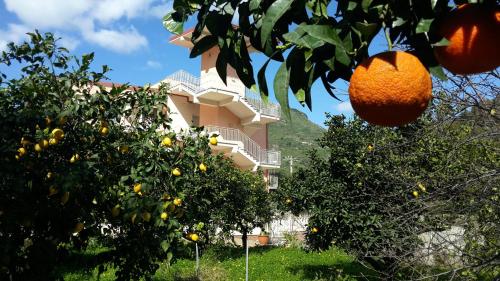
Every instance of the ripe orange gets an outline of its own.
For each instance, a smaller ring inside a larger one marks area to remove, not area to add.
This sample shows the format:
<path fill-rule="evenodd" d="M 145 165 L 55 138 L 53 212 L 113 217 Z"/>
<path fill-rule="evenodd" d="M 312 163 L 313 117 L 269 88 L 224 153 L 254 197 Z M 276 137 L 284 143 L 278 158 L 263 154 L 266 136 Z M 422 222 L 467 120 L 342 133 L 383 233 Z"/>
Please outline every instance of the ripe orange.
<path fill-rule="evenodd" d="M 384 126 L 400 126 L 416 120 L 423 112 L 427 107 L 432 95 L 432 85 L 431 78 L 427 70 L 422 64 L 417 57 L 409 53 L 400 51 L 388 51 L 373 56 L 367 59 L 357 66 L 350 80 L 349 91 L 350 100 L 354 110 L 361 118 L 372 124 Z"/>
<path fill-rule="evenodd" d="M 451 12 L 440 23 L 438 27 L 438 34 L 446 38 L 450 43 L 446 46 L 439 46 L 434 49 L 436 57 L 439 63 L 450 71 L 457 74 L 470 74 L 483 72 L 493 70 L 500 65 L 500 54 L 497 47 L 500 46 L 500 37 L 498 33 L 500 30 L 500 6 L 490 6 L 479 4 L 464 4 Z"/>

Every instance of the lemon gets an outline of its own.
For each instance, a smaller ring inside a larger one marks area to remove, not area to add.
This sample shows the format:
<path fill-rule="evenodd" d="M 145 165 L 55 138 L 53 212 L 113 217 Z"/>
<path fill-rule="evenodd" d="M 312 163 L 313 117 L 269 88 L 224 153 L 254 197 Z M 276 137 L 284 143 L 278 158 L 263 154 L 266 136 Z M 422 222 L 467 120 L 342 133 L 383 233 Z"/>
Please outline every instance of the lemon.
<path fill-rule="evenodd" d="M 425 187 L 422 183 L 419 183 L 417 184 L 419 189 L 423 192 L 426 192 L 426 188 Z"/>
<path fill-rule="evenodd" d="M 205 172 L 207 171 L 207 166 L 203 163 L 202 162 L 199 166 L 200 171 Z"/>
<path fill-rule="evenodd" d="M 49 141 L 49 145 L 56 145 L 58 142 L 58 140 L 54 138 L 50 138 Z"/>
<path fill-rule="evenodd" d="M 149 222 L 151 218 L 151 213 L 147 212 L 144 212 L 142 215 L 143 220 L 147 222 Z"/>
<path fill-rule="evenodd" d="M 172 145 L 172 141 L 169 137 L 165 137 L 164 139 L 163 137 L 162 144 L 163 146 L 167 146 L 168 147 Z"/>
<path fill-rule="evenodd" d="M 289 198 L 287 198 L 286 201 L 287 204 L 291 204 L 292 202 L 293 201 Z"/>
<path fill-rule="evenodd" d="M 419 194 L 418 191 L 413 191 L 412 194 L 415 198 L 418 198 Z"/>
<path fill-rule="evenodd" d="M 120 213 L 120 205 L 116 205 L 112 208 L 111 213 L 113 217 L 117 217 Z"/>
<path fill-rule="evenodd" d="M 182 204 L 182 199 L 178 198 L 176 198 L 173 200 L 173 204 L 176 206 L 181 206 Z"/>
<path fill-rule="evenodd" d="M 46 117 L 45 120 L 46 126 L 50 126 L 51 122 L 52 124 L 52 119 L 50 117 Z"/>
<path fill-rule="evenodd" d="M 171 198 L 172 197 L 168 194 L 166 193 L 164 194 L 163 195 L 163 200 L 170 200 Z"/>
<path fill-rule="evenodd" d="M 196 233 L 192 233 L 189 238 L 193 241 L 196 242 L 199 238 L 199 237 Z"/>
<path fill-rule="evenodd" d="M 49 141 L 45 139 L 44 139 L 39 142 L 40 146 L 44 149 L 47 149 L 49 146 Z"/>
<path fill-rule="evenodd" d="M 214 136 L 210 138 L 209 141 L 211 145 L 217 145 L 218 143 L 217 137 Z"/>
<path fill-rule="evenodd" d="M 180 176 L 181 174 L 181 172 L 179 168 L 174 168 L 172 171 L 172 175 L 176 176 Z"/>
<path fill-rule="evenodd" d="M 320 230 L 316 227 L 314 227 L 311 229 L 311 233 L 318 233 L 319 231 Z"/>
<path fill-rule="evenodd" d="M 69 192 L 65 192 L 61 198 L 61 204 L 64 205 L 68 202 L 70 194 Z"/>
<path fill-rule="evenodd" d="M 107 127 L 102 127 L 99 129 L 99 133 L 102 135 L 100 136 L 107 136 L 109 133 L 109 128 Z"/>
<path fill-rule="evenodd" d="M 21 157 L 24 156 L 27 152 L 27 150 L 23 147 L 22 147 L 17 150 L 19 154 L 17 154 Z"/>
<path fill-rule="evenodd" d="M 78 154 L 74 154 L 70 159 L 70 163 L 75 163 L 80 160 L 80 156 Z"/>
<path fill-rule="evenodd" d="M 168 218 L 168 214 L 166 212 L 162 212 L 160 216 L 162 220 L 166 220 Z"/>
<path fill-rule="evenodd" d="M 135 184 L 133 188 L 134 192 L 138 193 L 141 191 L 142 185 L 140 183 L 136 183 L 138 184 Z"/>
<path fill-rule="evenodd" d="M 46 176 L 47 179 L 49 180 L 53 178 L 54 176 L 55 175 L 51 172 L 48 172 Z"/>
<path fill-rule="evenodd" d="M 369 152 L 373 151 L 374 148 L 373 145 L 368 145 L 367 149 Z"/>
<path fill-rule="evenodd" d="M 20 142 L 23 147 L 29 145 L 31 143 L 27 138 L 23 137 L 22 137 Z"/>
<path fill-rule="evenodd" d="M 64 138 L 64 132 L 63 130 L 59 128 L 54 128 L 56 129 L 53 129 L 51 133 L 53 138 L 59 141 L 60 140 Z"/>
<path fill-rule="evenodd" d="M 38 142 L 36 145 L 35 143 L 34 150 L 38 153 L 42 152 L 43 148 L 42 147 Z"/>
<path fill-rule="evenodd" d="M 84 229 L 84 224 L 80 222 L 76 224 L 73 231 L 73 234 L 76 234 L 80 232 Z"/>
<path fill-rule="evenodd" d="M 18 160 L 20 160 L 20 156 L 19 155 L 15 155 L 15 159 Z"/>

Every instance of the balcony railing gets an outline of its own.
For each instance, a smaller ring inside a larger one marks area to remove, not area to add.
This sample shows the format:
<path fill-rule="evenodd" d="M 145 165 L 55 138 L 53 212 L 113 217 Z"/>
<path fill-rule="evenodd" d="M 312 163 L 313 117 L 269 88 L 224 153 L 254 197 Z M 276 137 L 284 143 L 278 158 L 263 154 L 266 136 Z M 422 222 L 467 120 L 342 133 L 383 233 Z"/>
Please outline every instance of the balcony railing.
<path fill-rule="evenodd" d="M 258 162 L 262 165 L 266 165 L 281 166 L 281 152 L 279 151 L 263 149 L 253 140 L 245 134 L 239 130 L 234 128 L 229 128 L 209 125 L 205 126 L 205 130 L 209 133 L 217 132 L 224 140 L 237 141 L 241 142 L 243 145 L 243 150 Z"/>
<path fill-rule="evenodd" d="M 201 84 L 199 78 L 183 70 L 180 70 L 164 78 L 170 85 L 171 88 L 181 85 L 189 89 L 193 94 L 197 94 L 207 89 L 203 88 Z M 244 95 L 245 100 L 258 112 L 262 114 L 279 118 L 281 115 L 281 110 L 279 105 L 268 102 L 265 102 L 261 100 L 259 95 L 253 92 L 246 88 Z"/>

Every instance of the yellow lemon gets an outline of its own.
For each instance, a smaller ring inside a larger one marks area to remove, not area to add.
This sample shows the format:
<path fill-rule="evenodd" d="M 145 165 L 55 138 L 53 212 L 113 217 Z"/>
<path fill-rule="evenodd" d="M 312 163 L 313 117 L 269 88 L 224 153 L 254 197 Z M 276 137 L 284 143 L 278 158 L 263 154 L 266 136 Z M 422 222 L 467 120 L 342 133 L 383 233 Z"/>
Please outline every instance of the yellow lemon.
<path fill-rule="evenodd" d="M 39 142 L 40 146 L 44 149 L 47 149 L 49 146 L 49 141 L 45 139 L 44 139 Z"/>
<path fill-rule="evenodd" d="M 291 204 L 292 202 L 293 201 L 289 198 L 287 198 L 286 201 L 287 204 Z"/>
<path fill-rule="evenodd" d="M 426 188 L 425 187 L 422 183 L 418 183 L 418 187 L 422 192 L 426 192 Z"/>
<path fill-rule="evenodd" d="M 207 166 L 203 163 L 202 162 L 199 166 L 200 171 L 205 172 L 206 172 L 207 168 Z"/>
<path fill-rule="evenodd" d="M 76 234 L 80 232 L 84 229 L 84 224 L 80 222 L 76 224 L 74 228 L 73 233 Z"/>
<path fill-rule="evenodd" d="M 164 139 L 163 137 L 162 144 L 163 146 L 167 146 L 168 147 L 172 145 L 172 141 L 169 137 L 165 137 Z"/>
<path fill-rule="evenodd" d="M 109 128 L 107 127 L 102 127 L 99 129 L 99 133 L 102 135 L 100 136 L 107 136 L 109 133 Z"/>
<path fill-rule="evenodd" d="M 54 176 L 55 175 L 51 172 L 48 172 L 46 176 L 47 179 L 49 180 L 53 178 Z"/>
<path fill-rule="evenodd" d="M 218 143 L 217 137 L 214 136 L 210 138 L 209 141 L 211 145 L 217 145 Z"/>
<path fill-rule="evenodd" d="M 311 233 L 318 233 L 319 231 L 320 230 L 316 227 L 314 227 L 311 229 Z"/>
<path fill-rule="evenodd" d="M 171 198 L 172 197 L 168 194 L 166 193 L 164 194 L 163 195 L 163 200 L 170 200 Z"/>
<path fill-rule="evenodd" d="M 34 150 L 38 153 L 42 152 L 43 148 L 42 147 L 38 142 L 36 145 L 35 143 Z"/>
<path fill-rule="evenodd" d="M 176 176 L 180 176 L 181 174 L 181 172 L 179 168 L 174 168 L 172 171 L 172 175 Z"/>
<path fill-rule="evenodd" d="M 133 188 L 134 192 L 138 193 L 141 191 L 142 185 L 140 183 L 136 183 L 138 184 L 135 184 Z"/>
<path fill-rule="evenodd" d="M 29 145 L 31 143 L 27 138 L 23 137 L 21 138 L 21 142 L 20 142 L 23 147 Z"/>
<path fill-rule="evenodd" d="M 196 233 L 192 233 L 190 236 L 190 239 L 195 242 L 199 239 L 199 237 Z"/>
<path fill-rule="evenodd" d="M 59 141 L 60 140 L 64 138 L 64 132 L 63 130 L 59 128 L 54 128 L 56 129 L 53 129 L 51 133 L 53 138 Z"/>
<path fill-rule="evenodd" d="M 168 218 L 168 214 L 166 212 L 162 212 L 160 216 L 162 220 L 166 220 Z"/>
<path fill-rule="evenodd" d="M 373 145 L 368 145 L 367 149 L 369 152 L 373 151 L 374 147 Z"/>
<path fill-rule="evenodd" d="M 413 191 L 412 194 L 415 198 L 418 198 L 419 194 L 418 191 Z"/>
<path fill-rule="evenodd" d="M 23 147 L 22 147 L 17 150 L 19 154 L 17 154 L 21 157 L 24 156 L 27 152 L 27 150 Z"/>
<path fill-rule="evenodd" d="M 15 159 L 18 160 L 20 160 L 20 156 L 19 155 L 15 155 Z"/>
<path fill-rule="evenodd" d="M 112 209 L 111 211 L 112 217 L 117 217 L 120 213 L 120 205 L 115 205 Z"/>
<path fill-rule="evenodd" d="M 143 220 L 147 222 L 149 222 L 151 218 L 151 213 L 147 212 L 144 212 L 142 215 Z"/>
<path fill-rule="evenodd" d="M 78 154 L 74 154 L 70 159 L 70 163 L 76 163 L 79 159 L 80 161 L 80 156 Z"/>
<path fill-rule="evenodd" d="M 173 204 L 176 206 L 181 206 L 182 204 L 182 199 L 178 198 L 176 198 L 173 200 Z"/>
<path fill-rule="evenodd" d="M 69 192 L 65 192 L 61 198 L 61 204 L 64 205 L 68 202 L 70 194 Z"/>
<path fill-rule="evenodd" d="M 49 145 L 56 145 L 58 142 L 58 140 L 54 138 L 50 138 L 49 141 Z"/>

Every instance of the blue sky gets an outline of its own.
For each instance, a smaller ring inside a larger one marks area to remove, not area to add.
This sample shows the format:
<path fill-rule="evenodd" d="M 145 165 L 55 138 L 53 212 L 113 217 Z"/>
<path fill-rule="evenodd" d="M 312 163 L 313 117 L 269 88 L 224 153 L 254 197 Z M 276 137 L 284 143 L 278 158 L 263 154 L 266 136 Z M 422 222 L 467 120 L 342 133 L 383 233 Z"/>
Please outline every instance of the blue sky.
<path fill-rule="evenodd" d="M 200 59 L 189 59 L 189 50 L 168 43 L 171 34 L 163 28 L 161 18 L 172 8 L 172 2 L 167 0 L 4 0 L 0 0 L 0 52 L 9 41 L 20 42 L 26 38 L 26 33 L 37 29 L 43 32 L 52 32 L 62 38 L 61 44 L 77 55 L 95 52 L 94 67 L 98 68 L 105 63 L 114 70 L 108 75 L 111 81 L 139 85 L 157 82 L 180 68 L 199 76 Z M 345 102 L 339 102 L 329 96 L 319 80 L 312 89 L 313 108 L 312 112 L 298 104 L 290 93 L 291 107 L 296 108 L 306 113 L 313 122 L 323 125 L 325 113 L 352 115 L 352 109 L 348 101 L 347 88 L 348 84 L 344 81 L 336 83 L 337 94 Z M 385 41 L 379 38 L 371 45 L 371 53 L 376 53 L 386 48 Z M 252 54 L 253 63 L 256 73 L 265 60 L 264 54 Z M 269 87 L 272 91 L 272 79 L 280 64 L 274 62 L 267 70 Z M 195 23 L 189 22 L 185 28 L 191 27 Z"/>

